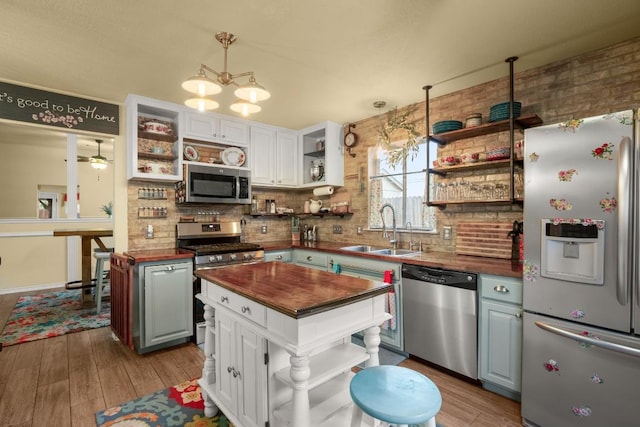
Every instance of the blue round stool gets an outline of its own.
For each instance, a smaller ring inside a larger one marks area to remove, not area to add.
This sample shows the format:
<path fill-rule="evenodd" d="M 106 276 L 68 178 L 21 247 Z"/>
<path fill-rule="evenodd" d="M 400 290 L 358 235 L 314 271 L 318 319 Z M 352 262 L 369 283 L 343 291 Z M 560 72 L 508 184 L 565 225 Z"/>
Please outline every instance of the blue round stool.
<path fill-rule="evenodd" d="M 407 368 L 396 366 L 385 365 L 365 368 L 356 374 L 350 382 L 350 394 L 355 405 L 352 418 L 351 427 L 361 427 L 363 412 L 380 421 L 391 423 L 401 426 L 426 423 L 427 427 L 436 427 L 435 416 L 440 410 L 442 402 L 441 395 L 436 385 L 427 377 L 417 372 Z"/>

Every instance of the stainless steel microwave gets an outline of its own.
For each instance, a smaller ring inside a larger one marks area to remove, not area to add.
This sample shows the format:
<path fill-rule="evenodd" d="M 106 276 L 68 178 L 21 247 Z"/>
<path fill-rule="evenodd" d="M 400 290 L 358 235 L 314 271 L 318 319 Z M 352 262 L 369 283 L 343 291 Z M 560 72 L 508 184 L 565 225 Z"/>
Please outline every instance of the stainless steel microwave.
<path fill-rule="evenodd" d="M 246 204 L 251 204 L 251 175 L 249 170 L 245 170 L 214 165 L 204 165 L 184 164 L 184 170 L 183 181 L 176 183 L 176 203 Z"/>

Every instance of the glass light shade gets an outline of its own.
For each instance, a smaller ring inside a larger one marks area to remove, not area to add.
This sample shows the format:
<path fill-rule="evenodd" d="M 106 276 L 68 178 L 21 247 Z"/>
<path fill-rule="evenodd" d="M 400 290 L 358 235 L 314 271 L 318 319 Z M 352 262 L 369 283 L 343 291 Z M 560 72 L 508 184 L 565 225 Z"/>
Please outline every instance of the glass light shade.
<path fill-rule="evenodd" d="M 191 108 L 196 109 L 201 112 L 208 110 L 213 110 L 219 107 L 219 103 L 209 98 L 201 97 L 193 97 L 195 98 L 190 98 L 185 101 L 185 105 Z"/>
<path fill-rule="evenodd" d="M 99 156 L 94 156 L 90 157 L 89 162 L 92 167 L 96 169 L 105 169 L 107 166 L 107 161 L 105 157 L 97 155 Z"/>
<path fill-rule="evenodd" d="M 255 104 L 245 101 L 241 100 L 237 100 L 237 101 L 230 105 L 230 109 L 235 112 L 239 113 L 244 116 L 248 116 L 250 114 L 256 113 L 262 110 L 259 105 Z"/>
<path fill-rule="evenodd" d="M 265 88 L 258 84 L 253 78 L 248 84 L 238 87 L 233 93 L 239 98 L 248 101 L 252 103 L 265 100 L 269 98 L 270 94 Z"/>
<path fill-rule="evenodd" d="M 220 93 L 222 91 L 222 87 L 213 80 L 207 77 L 202 69 L 201 69 L 198 75 L 189 78 L 182 83 L 182 87 L 189 92 L 194 93 L 201 97 L 208 95 L 212 95 Z"/>

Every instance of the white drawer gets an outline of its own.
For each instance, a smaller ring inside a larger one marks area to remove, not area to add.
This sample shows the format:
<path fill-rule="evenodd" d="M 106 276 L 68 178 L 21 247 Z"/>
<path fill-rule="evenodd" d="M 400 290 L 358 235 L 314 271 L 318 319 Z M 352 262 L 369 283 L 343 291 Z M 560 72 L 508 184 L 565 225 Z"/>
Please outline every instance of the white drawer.
<path fill-rule="evenodd" d="M 266 307 L 263 306 L 249 299 L 209 282 L 205 281 L 206 285 L 206 295 L 212 300 L 221 306 L 223 306 L 262 326 L 266 326 Z"/>

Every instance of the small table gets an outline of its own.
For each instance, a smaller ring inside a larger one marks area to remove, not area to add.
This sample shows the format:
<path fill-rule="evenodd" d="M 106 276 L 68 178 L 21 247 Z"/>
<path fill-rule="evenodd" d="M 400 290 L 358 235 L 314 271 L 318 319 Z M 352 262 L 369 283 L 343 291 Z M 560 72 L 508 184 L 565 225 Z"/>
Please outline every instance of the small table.
<path fill-rule="evenodd" d="M 66 237 L 73 236 L 81 236 L 82 264 L 82 283 L 88 283 L 91 281 L 92 271 L 91 267 L 92 259 L 92 247 L 91 242 L 95 241 L 99 248 L 104 251 L 110 251 L 108 249 L 99 237 L 104 237 L 113 236 L 113 230 L 109 229 L 66 229 L 62 230 L 53 230 L 53 236 L 62 236 Z M 88 293 L 82 293 L 82 299 L 83 305 L 91 305 L 92 303 L 91 295 Z"/>

